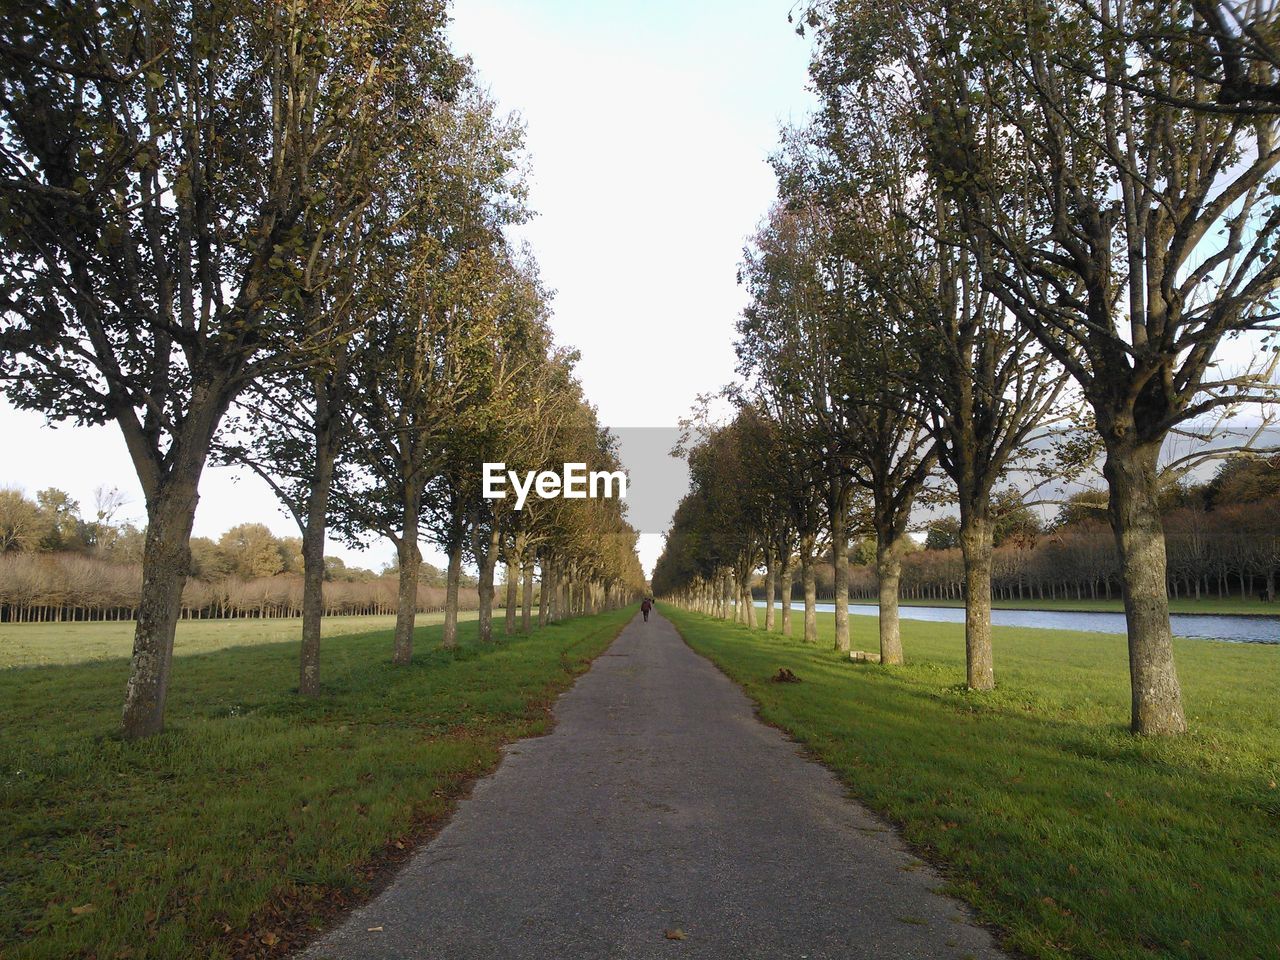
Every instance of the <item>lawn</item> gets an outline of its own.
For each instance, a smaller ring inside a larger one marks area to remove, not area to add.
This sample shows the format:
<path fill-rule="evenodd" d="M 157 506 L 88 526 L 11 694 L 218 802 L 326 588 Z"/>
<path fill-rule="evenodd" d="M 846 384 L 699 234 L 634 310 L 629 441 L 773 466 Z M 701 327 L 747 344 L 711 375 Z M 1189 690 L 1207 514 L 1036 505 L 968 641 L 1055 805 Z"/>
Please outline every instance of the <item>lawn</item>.
<path fill-rule="evenodd" d="M 0 624 L 0 669 L 16 666 L 67 664 L 127 657 L 131 654 L 134 632 L 134 621 L 64 623 Z M 174 650 L 179 655 L 207 652 L 230 647 L 299 640 L 302 620 L 295 618 L 179 621 Z M 338 616 L 322 620 L 322 636 L 350 635 L 392 629 L 395 616 Z M 443 613 L 419 613 L 417 620 L 419 627 L 443 622 Z M 476 611 L 462 611 L 460 619 L 476 619 Z"/>
<path fill-rule="evenodd" d="M 1176 653 L 1192 733 L 1176 740 L 1138 740 L 1127 732 L 1129 698 L 1125 639 L 1118 636 L 1011 628 L 994 630 L 998 691 L 980 695 L 964 690 L 963 630 L 961 625 L 903 622 L 906 667 L 854 664 L 832 652 L 833 616 L 819 615 L 820 643 L 815 646 L 664 607 L 693 649 L 711 658 L 758 703 L 762 717 L 790 733 L 839 775 L 857 797 L 901 828 L 908 842 L 947 875 L 949 890 L 974 905 L 982 918 L 1004 930 L 1006 946 L 1040 958 L 1275 958 L 1280 952 L 1280 647 L 1176 640 Z M 876 650 L 874 617 L 851 617 L 855 648 Z M 802 683 L 770 683 L 780 666 L 792 669 Z"/>
<path fill-rule="evenodd" d="M 549 704 L 611 641 L 635 610 L 625 610 L 548 626 L 530 636 L 482 646 L 471 623 L 462 625 L 459 650 L 441 650 L 439 625 L 418 629 L 414 662 L 406 668 L 390 665 L 391 633 L 379 631 L 333 639 L 324 646 L 322 698 L 306 703 L 296 697 L 297 643 L 257 643 L 176 658 L 164 735 L 128 744 L 117 733 L 127 660 L 0 670 L 0 955 L 7 960 L 83 957 L 104 960 L 281 956 L 344 906 L 366 897 L 392 865 L 433 832 L 473 779 L 494 768 L 503 743 L 546 731 Z"/>

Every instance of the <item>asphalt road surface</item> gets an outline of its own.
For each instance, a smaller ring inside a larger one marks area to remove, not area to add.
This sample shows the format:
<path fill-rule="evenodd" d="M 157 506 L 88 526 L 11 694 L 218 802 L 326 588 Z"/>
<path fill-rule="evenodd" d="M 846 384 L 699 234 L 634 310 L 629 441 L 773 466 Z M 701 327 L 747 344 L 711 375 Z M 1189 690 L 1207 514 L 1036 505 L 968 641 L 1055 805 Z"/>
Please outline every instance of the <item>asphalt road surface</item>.
<path fill-rule="evenodd" d="M 685 645 L 669 622 L 655 613 L 647 624 L 638 616 L 557 705 L 552 734 L 512 745 L 496 772 L 479 783 L 442 832 L 410 861 L 387 889 L 305 953 L 306 958 L 450 960 L 533 958 L 596 960 L 603 958 L 877 958 L 1001 958 L 986 930 L 974 924 L 961 904 L 935 892 L 942 879 L 904 849 L 889 829 L 848 798 L 834 777 L 775 730 L 757 720 L 744 693 Z"/>

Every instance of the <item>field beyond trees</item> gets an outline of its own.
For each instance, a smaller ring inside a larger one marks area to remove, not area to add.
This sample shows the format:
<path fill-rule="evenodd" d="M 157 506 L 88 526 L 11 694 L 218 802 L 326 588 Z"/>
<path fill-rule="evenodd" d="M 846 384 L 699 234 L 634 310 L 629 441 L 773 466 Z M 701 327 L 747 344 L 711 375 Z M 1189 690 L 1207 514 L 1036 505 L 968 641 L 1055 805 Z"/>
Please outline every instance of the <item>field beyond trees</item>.
<path fill-rule="evenodd" d="M 633 608 L 551 624 L 527 636 L 481 644 L 475 623 L 462 624 L 457 649 L 441 649 L 442 626 L 418 628 L 412 663 L 393 668 L 391 631 L 370 631 L 327 641 L 324 686 L 318 699 L 297 698 L 297 643 L 263 643 L 183 656 L 181 634 L 165 733 L 140 741 L 124 741 L 119 733 L 120 695 L 130 668 L 127 660 L 0 671 L 0 839 L 0 951 L 6 959 L 255 957 L 284 955 L 336 911 L 367 896 L 384 872 L 433 831 L 471 782 L 497 764 L 501 744 L 545 730 L 550 702 L 604 649 L 633 614 Z M 240 623 L 189 624 L 234 634 Z M 53 645 L 42 656 L 63 658 L 66 652 Z M 116 624 L 78 626 L 78 630 L 108 630 Z"/>
<path fill-rule="evenodd" d="M 1005 945 L 1037 958 L 1087 957 L 1130 960 L 1275 957 L 1280 938 L 1280 746 L 1273 735 L 1280 718 L 1280 647 L 1175 640 L 1192 732 L 1180 738 L 1135 738 L 1118 722 L 1129 700 L 1123 636 L 995 627 L 994 638 L 1001 665 L 999 687 L 985 694 L 965 689 L 964 625 L 903 622 L 905 666 L 855 664 L 833 652 L 834 616 L 819 615 L 817 646 L 663 605 L 691 647 L 712 660 L 757 702 L 762 718 L 789 733 L 836 773 L 861 801 L 900 827 L 907 841 L 948 876 L 948 888 L 1006 933 Z M 875 618 L 851 616 L 854 648 L 875 648 Z M 800 683 L 769 682 L 783 666 L 795 672 Z"/>
<path fill-rule="evenodd" d="M 132 620 L 116 622 L 0 624 L 0 668 L 66 665 L 96 661 L 129 658 L 132 649 L 134 626 Z M 296 642 L 302 622 L 299 618 L 248 618 L 225 620 L 183 620 L 177 626 L 175 656 L 182 656 L 219 651 L 227 648 Z M 394 626 L 395 615 L 327 617 L 322 620 L 322 636 L 339 637 L 389 630 Z M 443 611 L 418 614 L 417 625 L 422 627 L 440 624 L 444 618 Z M 459 612 L 460 620 L 475 619 L 476 611 Z"/>

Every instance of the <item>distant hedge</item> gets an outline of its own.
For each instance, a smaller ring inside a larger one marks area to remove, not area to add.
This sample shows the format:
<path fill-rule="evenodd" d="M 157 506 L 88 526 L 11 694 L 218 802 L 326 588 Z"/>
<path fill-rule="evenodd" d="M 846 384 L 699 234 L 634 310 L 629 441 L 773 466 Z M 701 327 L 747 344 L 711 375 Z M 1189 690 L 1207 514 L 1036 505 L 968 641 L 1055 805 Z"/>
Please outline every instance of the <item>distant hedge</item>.
<path fill-rule="evenodd" d="M 76 553 L 0 553 L 0 623 L 129 620 L 135 616 L 142 582 L 141 565 L 114 563 Z M 296 574 L 282 574 L 248 579 L 225 577 L 214 580 L 189 579 L 182 597 L 182 619 L 297 617 L 301 615 L 302 577 Z M 326 615 L 365 615 L 392 614 L 396 611 L 397 579 L 393 574 L 362 582 L 326 582 L 324 596 Z M 418 612 L 443 609 L 445 597 L 444 587 L 418 585 Z M 460 590 L 460 608 L 475 609 L 479 603 L 475 588 Z"/>

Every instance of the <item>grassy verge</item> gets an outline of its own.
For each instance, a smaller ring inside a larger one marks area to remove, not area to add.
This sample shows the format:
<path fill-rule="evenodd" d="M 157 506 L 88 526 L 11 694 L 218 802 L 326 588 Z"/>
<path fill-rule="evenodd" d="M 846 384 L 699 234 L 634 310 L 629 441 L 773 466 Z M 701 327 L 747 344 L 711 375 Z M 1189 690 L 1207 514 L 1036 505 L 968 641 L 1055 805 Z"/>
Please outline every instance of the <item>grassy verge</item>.
<path fill-rule="evenodd" d="M 59 665 L 130 657 L 134 634 L 134 621 L 113 622 L 12 624 L 0 624 L 0 667 Z M 269 619 L 197 620 L 178 622 L 174 651 L 180 656 L 242 646 L 299 640 L 302 620 L 294 618 Z M 325 618 L 322 622 L 322 636 L 342 636 L 392 629 L 395 616 L 343 616 Z M 418 614 L 419 627 L 443 622 L 443 613 Z M 460 619 L 476 619 L 476 611 L 462 611 Z"/>
<path fill-rule="evenodd" d="M 1207 598 L 1199 600 L 1178 598 L 1169 600 L 1171 612 L 1177 614 L 1208 615 L 1258 615 L 1280 617 L 1280 602 L 1271 603 L 1255 600 Z M 1122 599 L 1103 600 L 1082 599 L 993 601 L 993 609 L 1039 610 L 1071 612 L 1124 612 Z M 949 607 L 963 608 L 964 600 L 904 600 L 902 606 Z M 875 603 L 871 601 L 850 601 Z"/>
<path fill-rule="evenodd" d="M 116 734 L 127 661 L 0 671 L 0 955 L 9 960 L 82 957 L 115 960 L 282 955 L 343 906 L 366 897 L 393 863 L 434 830 L 472 780 L 496 765 L 501 744 L 546 730 L 549 702 L 607 646 L 634 611 L 621 611 L 549 626 L 528 637 L 481 646 L 466 623 L 458 651 L 439 649 L 439 626 L 420 629 L 413 665 L 392 667 L 390 633 L 374 631 L 327 644 L 324 655 L 325 694 L 314 703 L 296 698 L 296 643 L 262 644 L 182 657 L 175 664 L 166 733 L 142 743 L 125 743 Z"/>
<path fill-rule="evenodd" d="M 859 798 L 900 826 L 906 839 L 947 874 L 950 888 L 1006 933 L 1009 946 L 1040 958 L 1261 958 L 1280 954 L 1280 648 L 1199 641 L 1177 641 L 1177 657 L 1193 733 L 1174 741 L 1145 741 L 1129 736 L 1125 639 L 1118 636 L 1009 628 L 994 630 L 998 691 L 977 695 L 963 689 L 963 634 L 961 625 L 903 622 L 907 667 L 886 668 L 843 661 L 830 650 L 833 617 L 819 615 L 821 642 L 815 646 L 664 607 L 693 649 L 711 658 L 758 703 L 763 718 L 789 732 L 836 772 Z M 874 618 L 853 617 L 854 646 L 874 650 Z M 785 665 L 803 680 L 796 684 L 770 683 L 769 677 Z"/>

